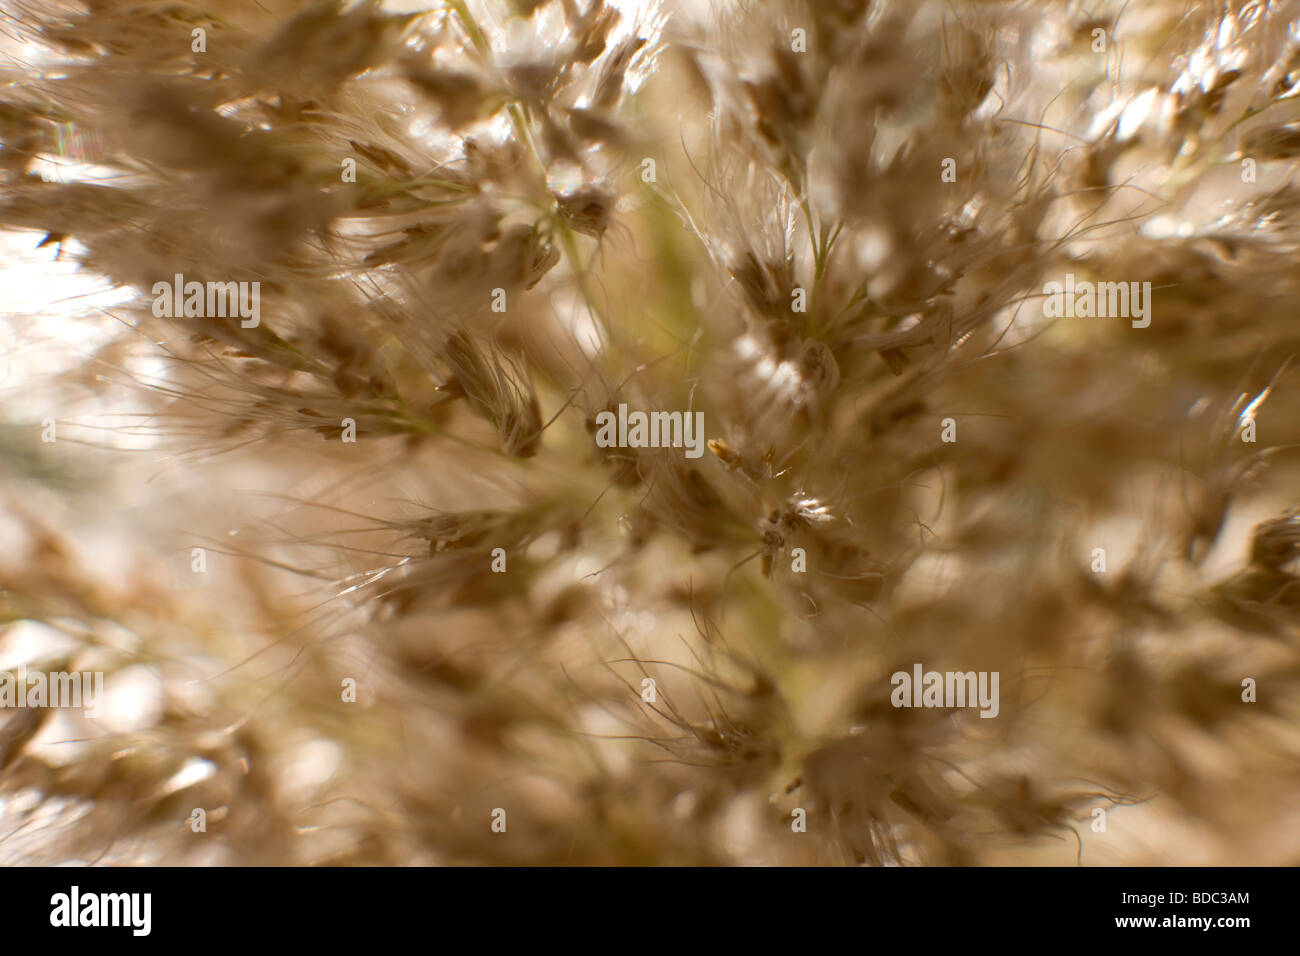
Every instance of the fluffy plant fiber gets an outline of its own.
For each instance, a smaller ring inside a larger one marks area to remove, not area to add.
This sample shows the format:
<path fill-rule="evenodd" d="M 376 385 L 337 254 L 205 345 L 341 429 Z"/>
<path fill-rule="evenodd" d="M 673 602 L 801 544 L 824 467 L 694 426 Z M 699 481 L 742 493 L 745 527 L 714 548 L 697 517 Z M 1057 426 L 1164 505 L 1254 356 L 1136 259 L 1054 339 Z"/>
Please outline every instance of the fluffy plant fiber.
<path fill-rule="evenodd" d="M 0 216 L 6 332 L 0 573 L 1 663 L 106 671 L 110 706 L 99 722 L 48 709 L 0 713 L 0 861 L 367 864 L 1300 863 L 1300 625 L 1297 347 L 1300 4 L 1293 2 L 683 2 L 345 3 L 4 0 L 0 36 Z M 1001 673 L 1000 714 L 891 707 L 890 674 L 925 668 Z M 619 407 L 703 412 L 709 452 L 597 447 L 594 420 Z M 156 317 L 149 290 L 177 273 L 199 281 L 261 282 L 261 320 Z M 1070 273 L 1089 281 L 1150 281 L 1152 319 L 1044 317 L 1043 285 Z"/>

